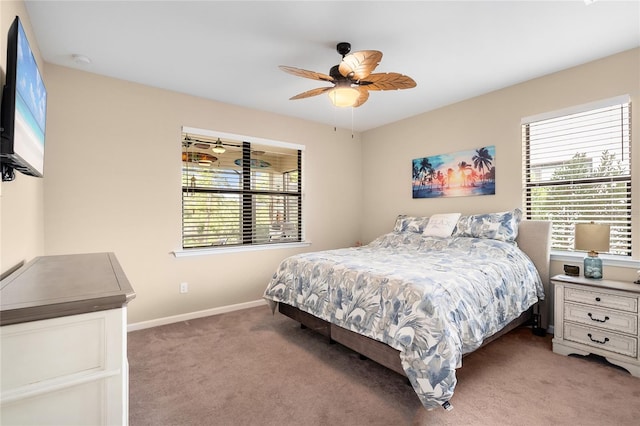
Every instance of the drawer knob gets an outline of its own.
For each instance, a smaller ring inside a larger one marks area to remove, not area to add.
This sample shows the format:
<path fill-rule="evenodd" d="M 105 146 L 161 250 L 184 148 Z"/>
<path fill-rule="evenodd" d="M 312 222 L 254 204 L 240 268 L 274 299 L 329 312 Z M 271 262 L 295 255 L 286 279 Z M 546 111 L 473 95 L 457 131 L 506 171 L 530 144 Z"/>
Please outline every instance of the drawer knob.
<path fill-rule="evenodd" d="M 601 298 L 600 297 L 596 297 L 595 300 L 595 301 L 600 302 L 601 300 Z"/>
<path fill-rule="evenodd" d="M 601 344 L 606 344 L 609 340 L 606 336 L 605 339 L 603 341 L 595 339 L 592 337 L 591 333 L 588 333 L 588 336 L 592 342 L 598 343 Z"/>
<path fill-rule="evenodd" d="M 592 316 L 592 313 L 588 313 L 588 315 L 592 321 L 599 322 L 603 323 L 610 319 L 608 316 L 605 316 L 604 319 L 602 319 L 596 318 Z"/>

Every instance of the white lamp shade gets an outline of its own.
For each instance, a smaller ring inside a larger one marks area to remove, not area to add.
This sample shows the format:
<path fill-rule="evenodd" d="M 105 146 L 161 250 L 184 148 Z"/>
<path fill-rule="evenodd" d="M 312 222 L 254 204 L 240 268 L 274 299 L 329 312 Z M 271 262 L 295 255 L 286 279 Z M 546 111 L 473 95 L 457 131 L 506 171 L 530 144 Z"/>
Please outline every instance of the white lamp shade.
<path fill-rule="evenodd" d="M 592 222 L 588 223 L 575 224 L 575 249 L 577 250 L 603 252 L 608 252 L 610 248 L 610 225 L 602 224 L 597 224 Z"/>
<path fill-rule="evenodd" d="M 335 89 L 331 90 L 328 94 L 333 104 L 338 107 L 349 107 L 354 105 L 360 96 L 360 92 L 356 89 L 351 87 L 336 87 Z"/>

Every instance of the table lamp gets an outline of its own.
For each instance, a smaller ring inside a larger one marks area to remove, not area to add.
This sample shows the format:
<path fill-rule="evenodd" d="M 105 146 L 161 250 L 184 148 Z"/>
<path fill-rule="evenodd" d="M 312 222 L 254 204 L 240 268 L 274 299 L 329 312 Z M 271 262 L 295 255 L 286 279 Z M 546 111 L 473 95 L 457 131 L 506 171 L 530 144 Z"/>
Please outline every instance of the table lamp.
<path fill-rule="evenodd" d="M 598 252 L 608 252 L 610 240 L 610 225 L 604 224 L 597 224 L 592 222 L 586 223 L 575 224 L 575 250 L 589 251 L 584 259 L 584 275 L 586 278 L 599 279 L 603 279 L 603 272 L 602 261 L 598 256 Z"/>

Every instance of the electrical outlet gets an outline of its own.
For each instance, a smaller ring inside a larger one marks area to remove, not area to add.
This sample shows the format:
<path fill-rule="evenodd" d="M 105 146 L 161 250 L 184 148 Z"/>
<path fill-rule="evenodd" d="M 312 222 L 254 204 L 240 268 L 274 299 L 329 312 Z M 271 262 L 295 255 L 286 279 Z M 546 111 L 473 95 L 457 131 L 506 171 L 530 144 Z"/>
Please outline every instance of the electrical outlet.
<path fill-rule="evenodd" d="M 188 283 L 186 282 L 182 282 L 181 284 L 180 282 L 180 287 L 179 289 L 180 293 L 185 294 L 183 293 L 188 293 Z"/>

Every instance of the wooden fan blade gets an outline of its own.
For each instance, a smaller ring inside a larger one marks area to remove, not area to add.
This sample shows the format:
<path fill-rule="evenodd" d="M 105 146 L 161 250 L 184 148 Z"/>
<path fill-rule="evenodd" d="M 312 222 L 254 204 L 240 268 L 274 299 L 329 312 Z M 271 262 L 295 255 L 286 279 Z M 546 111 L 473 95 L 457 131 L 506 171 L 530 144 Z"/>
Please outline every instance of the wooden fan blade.
<path fill-rule="evenodd" d="M 339 70 L 340 74 L 353 80 L 360 80 L 366 78 L 378 65 L 382 58 L 382 52 L 373 50 L 362 51 L 354 52 L 345 56 L 339 66 Z"/>
<path fill-rule="evenodd" d="M 407 89 L 416 87 L 416 82 L 411 78 L 403 74 L 391 72 L 392 73 L 381 73 L 371 74 L 364 80 L 359 83 L 368 90 L 388 90 Z"/>
<path fill-rule="evenodd" d="M 323 88 L 318 88 L 307 91 L 294 96 L 289 99 L 293 100 L 316 96 L 329 91 L 330 90 L 334 88 L 332 87 L 327 87 Z"/>
<path fill-rule="evenodd" d="M 328 75 L 311 71 L 306 70 L 293 67 L 280 65 L 279 68 L 284 71 L 291 74 L 301 77 L 317 80 L 333 82 L 334 78 Z"/>
<path fill-rule="evenodd" d="M 356 102 L 352 107 L 358 107 L 365 103 L 368 99 L 369 97 L 369 93 L 365 86 L 356 86 L 360 93 L 360 95 Z"/>

